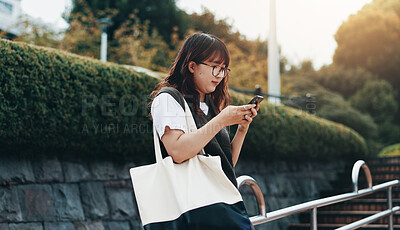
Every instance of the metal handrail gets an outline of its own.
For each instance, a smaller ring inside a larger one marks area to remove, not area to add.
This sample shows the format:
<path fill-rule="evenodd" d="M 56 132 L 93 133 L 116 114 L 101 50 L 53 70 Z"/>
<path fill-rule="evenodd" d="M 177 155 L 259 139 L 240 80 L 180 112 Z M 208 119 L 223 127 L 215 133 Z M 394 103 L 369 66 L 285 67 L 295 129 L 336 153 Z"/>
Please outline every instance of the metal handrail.
<path fill-rule="evenodd" d="M 250 217 L 251 222 L 255 225 L 266 223 L 275 220 L 312 209 L 311 220 L 312 218 L 311 229 L 316 230 L 317 228 L 317 208 L 318 208 L 354 199 L 371 194 L 384 189 L 388 189 L 388 207 L 389 209 L 348 225 L 344 226 L 339 230 L 350 229 L 356 229 L 378 219 L 389 215 L 391 221 L 394 221 L 392 217 L 394 213 L 400 210 L 400 207 L 392 207 L 392 201 L 391 197 L 392 187 L 400 185 L 400 180 L 393 180 L 378 185 L 372 186 L 372 178 L 368 179 L 368 174 L 371 175 L 368 167 L 364 161 L 357 161 L 354 165 L 352 173 L 352 178 L 357 180 L 353 180 L 353 185 L 356 184 L 356 190 L 352 192 L 329 197 L 315 200 L 307 202 L 281 209 L 261 215 L 260 206 L 265 205 L 264 198 L 260 188 L 260 192 L 254 192 L 259 206 L 259 215 Z M 368 182 L 371 186 L 365 189 L 358 190 L 358 176 L 360 168 L 362 168 L 366 174 Z M 239 183 L 239 179 L 243 177 L 252 184 L 257 182 L 254 179 L 248 176 L 242 176 L 238 178 L 238 188 L 247 183 Z M 393 223 L 389 223 L 389 229 L 393 229 Z M 357 174 L 357 177 L 353 176 Z M 258 184 L 257 186 L 259 190 Z"/>
<path fill-rule="evenodd" d="M 362 168 L 366 176 L 366 177 L 368 184 L 368 188 L 372 188 L 372 178 L 371 173 L 368 166 L 367 165 L 363 160 L 358 160 L 354 165 L 352 171 L 352 176 L 353 190 L 354 192 L 358 192 L 358 181 L 360 168 Z"/>
<path fill-rule="evenodd" d="M 238 189 L 239 188 L 244 185 L 248 185 L 252 190 L 256 197 L 256 198 L 258 205 L 258 209 L 259 213 L 258 216 L 266 216 L 266 205 L 264 199 L 264 197 L 262 191 L 254 179 L 248 176 L 241 176 L 237 178 L 238 185 Z"/>

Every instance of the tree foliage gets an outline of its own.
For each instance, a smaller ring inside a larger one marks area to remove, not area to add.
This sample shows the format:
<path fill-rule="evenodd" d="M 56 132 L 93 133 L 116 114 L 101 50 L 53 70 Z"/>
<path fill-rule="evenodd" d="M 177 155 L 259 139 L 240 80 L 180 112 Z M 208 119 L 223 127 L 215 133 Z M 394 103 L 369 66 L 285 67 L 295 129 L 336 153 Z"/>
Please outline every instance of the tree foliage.
<path fill-rule="evenodd" d="M 293 97 L 305 97 L 306 94 L 311 94 L 315 99 L 312 105 L 315 107 L 315 115 L 326 119 L 340 123 L 352 128 L 361 134 L 366 140 L 372 139 L 377 137 L 377 127 L 370 115 L 361 112 L 353 108 L 349 102 L 348 102 L 338 93 L 328 90 L 304 76 L 298 75 L 283 75 L 283 85 L 282 92 L 286 95 Z M 311 104 L 302 103 L 298 103 L 296 108 L 306 112 Z"/>
<path fill-rule="evenodd" d="M 399 12 L 400 6 L 400 1 L 392 0 L 376 0 L 366 6 L 355 15 L 350 16 L 348 20 L 341 25 L 335 36 L 338 45 L 333 58 L 334 63 L 348 67 L 362 67 L 371 72 L 388 81 L 399 90 L 400 88 L 400 34 L 400 16 Z"/>
<path fill-rule="evenodd" d="M 381 80 L 376 80 L 367 82 L 364 87 L 360 90 L 353 96 L 350 99 L 351 104 L 356 108 L 371 115 L 377 123 L 383 123 L 384 121 L 388 121 L 393 122 L 396 111 L 397 113 L 398 107 L 395 98 L 396 94 L 392 86 L 387 81 Z"/>
<path fill-rule="evenodd" d="M 246 54 L 251 53 L 253 45 L 254 45 L 252 41 L 247 40 L 245 36 L 240 33 L 240 32 L 232 30 L 232 25 L 228 24 L 226 20 L 222 19 L 220 20 L 216 19 L 215 15 L 210 11 L 206 8 L 203 8 L 203 12 L 200 14 L 194 13 L 189 15 L 189 19 L 190 27 L 194 30 L 213 34 L 222 39 L 227 43 L 234 43 L 240 50 Z M 266 49 L 263 49 L 258 52 L 261 52 Z"/>
<path fill-rule="evenodd" d="M 101 33 L 101 29 L 98 24 L 98 22 L 94 15 L 92 11 L 85 7 L 85 11 L 80 13 L 72 14 L 73 16 L 69 22 L 70 26 L 66 32 L 64 37 L 60 43 L 61 49 L 77 54 L 81 55 L 95 58 L 99 58 L 100 56 Z"/>
<path fill-rule="evenodd" d="M 320 85 L 328 89 L 336 92 L 341 94 L 344 98 L 348 98 L 354 94 L 363 87 L 366 82 L 370 80 L 377 79 L 377 76 L 367 71 L 361 67 L 351 68 L 346 68 L 342 66 L 332 65 L 328 66 L 323 66 L 320 70 L 313 72 L 309 72 L 309 78 L 314 81 Z"/>
<path fill-rule="evenodd" d="M 148 21 L 142 24 L 139 18 L 135 14 L 131 14 L 128 20 L 125 21 L 115 32 L 110 53 L 110 60 L 111 60 L 117 63 L 122 63 L 130 65 L 134 65 L 165 72 L 167 71 L 167 67 L 172 61 L 171 52 L 168 45 L 159 35 L 156 29 L 149 31 L 150 29 Z"/>
<path fill-rule="evenodd" d="M 47 24 L 40 23 L 31 21 L 28 17 L 21 17 L 19 22 L 14 26 L 21 28 L 21 33 L 12 40 L 24 42 L 35 45 L 50 47 L 55 48 L 59 48 L 59 43 L 61 35 L 62 37 L 62 32 L 58 32 L 54 30 L 49 29 Z M 0 38 L 6 37 L 7 33 L 5 30 L 4 33 L 0 33 Z"/>
<path fill-rule="evenodd" d="M 379 139 L 381 143 L 388 144 L 392 144 L 397 142 L 400 138 L 400 128 L 395 122 L 396 114 L 398 110 L 398 105 L 396 101 L 396 93 L 391 85 L 387 81 L 383 80 L 376 80 L 367 82 L 364 87 L 360 90 L 353 96 L 350 99 L 351 105 L 363 112 L 370 114 L 378 125 Z"/>
<path fill-rule="evenodd" d="M 338 45 L 333 58 L 334 64 L 341 65 L 352 68 L 357 67 L 361 67 L 372 73 L 377 75 L 381 79 L 388 81 L 392 86 L 396 92 L 396 97 L 397 107 L 400 107 L 400 42 L 400 1 L 396 0 L 374 0 L 369 4 L 365 5 L 357 14 L 350 16 L 348 20 L 341 25 L 335 36 Z M 397 110 L 393 123 L 397 125 L 392 128 L 400 127 L 400 110 Z M 385 125 L 389 129 L 390 125 Z"/>
<path fill-rule="evenodd" d="M 183 37 L 187 30 L 187 14 L 176 6 L 175 0 L 137 0 L 133 1 L 121 0 L 72 0 L 73 6 L 71 13 L 74 14 L 85 12 L 86 8 L 89 8 L 94 14 L 96 18 L 98 18 L 109 16 L 104 12 L 111 9 L 116 11 L 117 13 L 111 17 L 113 24 L 109 29 L 111 37 L 113 37 L 115 32 L 129 17 L 133 12 L 142 21 L 149 21 L 149 31 L 156 29 L 165 41 L 170 42 L 170 34 L 174 32 L 174 28 L 179 28 L 178 32 L 181 37 Z M 66 18 L 69 20 L 74 17 L 68 16 Z"/>

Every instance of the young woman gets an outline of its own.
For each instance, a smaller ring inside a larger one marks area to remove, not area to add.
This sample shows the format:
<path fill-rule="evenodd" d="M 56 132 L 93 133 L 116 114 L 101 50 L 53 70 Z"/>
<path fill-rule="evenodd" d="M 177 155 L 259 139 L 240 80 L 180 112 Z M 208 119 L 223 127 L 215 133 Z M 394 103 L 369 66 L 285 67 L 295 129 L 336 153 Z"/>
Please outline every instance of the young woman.
<path fill-rule="evenodd" d="M 236 177 L 234 169 L 239 157 L 241 148 L 250 124 L 257 113 L 258 107 L 253 104 L 238 106 L 231 106 L 227 85 L 230 71 L 229 67 L 230 55 L 225 45 L 220 39 L 213 35 L 202 33 L 195 33 L 188 37 L 180 50 L 170 71 L 169 76 L 159 83 L 152 93 L 153 99 L 151 109 L 151 115 L 158 134 L 162 143 L 162 157 L 171 156 L 174 162 L 179 164 L 195 156 L 204 148 L 205 153 L 215 156 L 220 156 L 222 168 L 229 180 L 237 187 Z M 194 132 L 188 133 L 187 130 L 183 103 L 179 94 L 183 95 L 189 106 L 198 129 Z M 238 124 L 237 132 L 231 142 L 227 127 Z M 251 229 L 251 227 L 243 229 Z"/>

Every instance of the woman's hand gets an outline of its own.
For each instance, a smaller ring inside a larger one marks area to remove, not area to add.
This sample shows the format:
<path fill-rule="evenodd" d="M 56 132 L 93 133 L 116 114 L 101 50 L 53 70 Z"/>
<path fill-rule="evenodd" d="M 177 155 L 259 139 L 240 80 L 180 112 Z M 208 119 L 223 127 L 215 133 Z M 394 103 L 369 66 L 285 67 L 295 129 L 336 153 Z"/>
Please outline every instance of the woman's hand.
<path fill-rule="evenodd" d="M 259 104 L 255 107 L 254 108 L 255 105 L 253 104 L 248 111 L 251 114 L 245 114 L 245 116 L 238 124 L 238 128 L 236 133 L 231 143 L 232 155 L 232 159 L 233 165 L 237 165 L 236 164 L 238 160 L 243 143 L 248 129 L 250 124 L 255 116 L 257 116 L 257 112 L 259 109 Z"/>
<path fill-rule="evenodd" d="M 241 132 L 247 132 L 248 129 L 250 124 L 255 116 L 257 116 L 258 113 L 256 112 L 258 111 L 260 106 L 259 104 L 259 102 L 255 108 L 254 107 L 250 109 L 251 113 L 251 115 L 245 115 L 245 119 L 240 123 L 238 125 L 238 131 Z"/>
<path fill-rule="evenodd" d="M 222 110 L 218 115 L 219 119 L 223 122 L 224 126 L 229 126 L 242 123 L 253 116 L 254 115 L 253 111 L 257 114 L 254 104 L 246 104 L 248 105 L 236 106 L 229 106 Z"/>

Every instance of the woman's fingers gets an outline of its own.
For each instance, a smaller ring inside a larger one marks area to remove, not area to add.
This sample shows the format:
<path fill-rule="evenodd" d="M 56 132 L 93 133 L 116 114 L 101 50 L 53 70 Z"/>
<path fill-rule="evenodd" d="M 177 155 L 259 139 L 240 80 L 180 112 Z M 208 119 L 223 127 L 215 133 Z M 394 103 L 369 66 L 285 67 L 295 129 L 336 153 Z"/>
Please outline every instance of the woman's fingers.
<path fill-rule="evenodd" d="M 251 109 L 252 115 L 251 116 L 252 118 L 256 116 L 258 115 L 256 114 L 258 114 L 256 109 L 254 108 Z"/>
<path fill-rule="evenodd" d="M 242 110 L 250 110 L 250 109 L 255 107 L 255 104 L 247 104 L 242 106 Z"/>
<path fill-rule="evenodd" d="M 248 115 L 245 115 L 245 118 L 248 122 L 252 122 L 252 118 Z"/>

